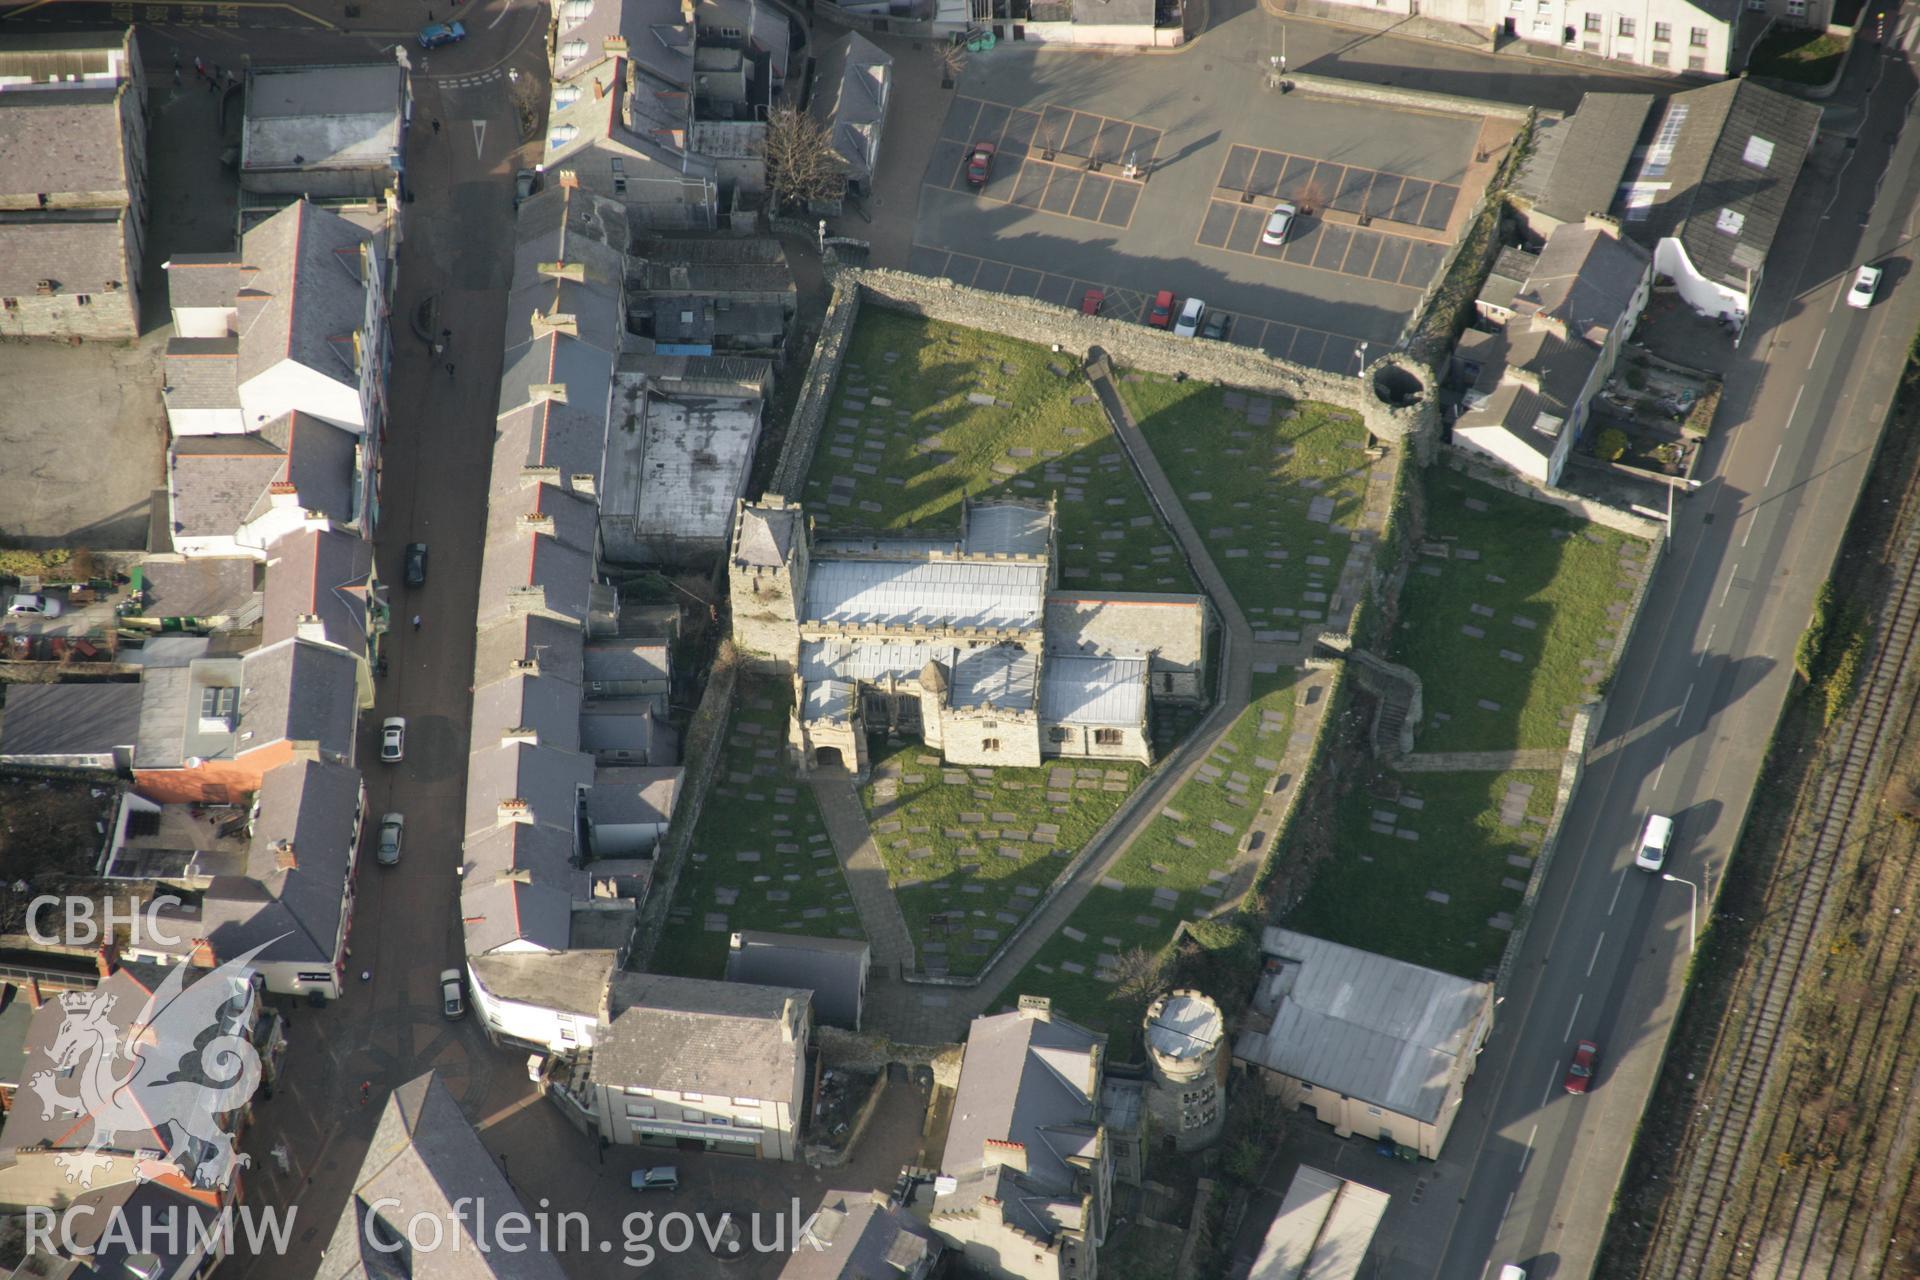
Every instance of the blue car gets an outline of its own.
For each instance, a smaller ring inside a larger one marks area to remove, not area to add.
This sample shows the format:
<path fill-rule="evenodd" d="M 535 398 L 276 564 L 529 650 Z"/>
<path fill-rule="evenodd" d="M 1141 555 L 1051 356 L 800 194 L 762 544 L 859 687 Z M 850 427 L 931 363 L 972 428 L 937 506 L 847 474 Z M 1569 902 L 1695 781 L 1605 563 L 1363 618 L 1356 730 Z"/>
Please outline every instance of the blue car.
<path fill-rule="evenodd" d="M 423 49 L 430 49 L 459 42 L 465 38 L 467 33 L 462 22 L 455 21 L 450 23 L 437 23 L 424 27 L 418 34 L 418 42 Z"/>

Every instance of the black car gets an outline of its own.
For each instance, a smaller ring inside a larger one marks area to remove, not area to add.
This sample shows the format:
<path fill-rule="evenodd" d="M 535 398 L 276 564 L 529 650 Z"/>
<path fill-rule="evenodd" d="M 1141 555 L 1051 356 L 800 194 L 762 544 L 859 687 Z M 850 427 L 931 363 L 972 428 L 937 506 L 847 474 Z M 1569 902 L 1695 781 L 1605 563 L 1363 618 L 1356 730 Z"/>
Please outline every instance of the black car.
<path fill-rule="evenodd" d="M 1202 330 L 1202 336 L 1207 339 L 1226 340 L 1230 331 L 1233 318 L 1231 314 L 1219 310 L 1209 313 Z"/>
<path fill-rule="evenodd" d="M 405 577 L 406 585 L 411 588 L 422 587 L 426 581 L 427 571 L 427 545 L 423 543 L 413 543 L 407 547 L 405 562 Z"/>

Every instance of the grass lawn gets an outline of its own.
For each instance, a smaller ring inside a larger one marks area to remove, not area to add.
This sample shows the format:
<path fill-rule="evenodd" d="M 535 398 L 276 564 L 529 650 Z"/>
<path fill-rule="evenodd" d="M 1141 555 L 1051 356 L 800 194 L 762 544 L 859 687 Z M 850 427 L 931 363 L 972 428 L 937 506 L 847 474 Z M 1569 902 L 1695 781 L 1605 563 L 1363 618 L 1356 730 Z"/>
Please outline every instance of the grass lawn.
<path fill-rule="evenodd" d="M 1172 537 L 1161 525 L 1073 359 L 986 332 L 867 306 L 856 323 L 829 414 L 803 493 L 809 509 L 826 533 L 854 530 L 957 532 L 962 498 L 1059 498 L 1059 538 L 1063 586 L 1123 590 L 1189 592 L 1196 589 Z"/>
<path fill-rule="evenodd" d="M 1256 628 L 1298 629 L 1288 619 L 1319 621 L 1352 543 L 1348 534 L 1332 526 L 1356 526 L 1363 509 L 1369 465 L 1364 449 L 1367 433 L 1354 413 L 1313 402 L 1304 404 L 1193 381 L 1182 383 L 1156 375 L 1128 374 L 1119 389 L 1205 540 L 1213 561 Z"/>
<path fill-rule="evenodd" d="M 1227 906 L 1220 886 L 1257 809 L 1260 792 L 1274 774 L 1288 741 L 1293 719 L 1297 673 L 1288 669 L 1276 675 L 1255 675 L 1254 701 L 1239 717 L 1209 759 L 1221 772 L 1216 780 L 1196 773 L 1073 912 L 1068 925 L 1039 950 L 1030 964 L 1000 993 L 1007 1004 L 1023 993 L 1051 995 L 1057 1010 L 1093 1029 L 1121 1035 L 1139 1012 L 1137 1004 L 1101 977 L 1101 956 L 1117 957 L 1138 947 L 1156 953 L 1170 944 L 1176 922 L 1184 916 L 1217 911 Z"/>
<path fill-rule="evenodd" d="M 1511 934 L 1488 923 L 1495 915 L 1517 911 L 1529 869 L 1509 863 L 1508 856 L 1533 857 L 1552 810 L 1558 775 L 1548 771 L 1513 771 L 1501 773 L 1383 773 L 1373 786 L 1358 782 L 1341 800 L 1337 818 L 1335 856 L 1320 866 L 1305 897 L 1287 916 L 1290 929 L 1477 980 L 1494 970 Z M 1448 895 L 1445 904 L 1428 898 L 1430 890 Z"/>
<path fill-rule="evenodd" d="M 1845 38 L 1814 30 L 1777 27 L 1766 35 L 1755 48 L 1748 63 L 1750 74 L 1810 85 L 1824 85 L 1833 77 L 1849 46 Z"/>
<path fill-rule="evenodd" d="M 1594 697 L 1612 668 L 1611 641 L 1649 549 L 1645 541 L 1583 521 L 1555 507 L 1497 490 L 1440 466 L 1425 472 L 1426 545 L 1447 548 L 1447 558 L 1419 554 L 1402 590 L 1392 657 L 1422 675 L 1425 719 L 1416 732 L 1419 752 L 1516 750 L 1564 747 L 1574 708 Z"/>
<path fill-rule="evenodd" d="M 705 978 L 722 978 L 731 931 L 745 928 L 858 938 L 864 935 L 810 789 L 785 765 L 784 743 L 791 693 L 783 681 L 741 675 L 718 778 L 704 805 L 663 938 L 655 952 L 654 965 L 661 972 Z"/>
<path fill-rule="evenodd" d="M 1072 855 L 1078 852 L 1135 788 L 1146 770 L 1131 762 L 1070 760 L 1035 768 L 966 768 L 942 765 L 939 756 L 916 742 L 874 756 L 873 780 L 862 792 L 877 844 L 923 965 L 958 975 L 976 974 L 1021 918 L 1029 912 Z"/>

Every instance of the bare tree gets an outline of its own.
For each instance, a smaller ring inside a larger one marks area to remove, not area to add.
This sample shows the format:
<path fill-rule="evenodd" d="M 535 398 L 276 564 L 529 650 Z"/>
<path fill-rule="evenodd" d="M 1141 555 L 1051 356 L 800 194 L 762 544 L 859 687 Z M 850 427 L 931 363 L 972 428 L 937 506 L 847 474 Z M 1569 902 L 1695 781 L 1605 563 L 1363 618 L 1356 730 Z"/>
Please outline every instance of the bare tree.
<path fill-rule="evenodd" d="M 1116 978 L 1115 991 L 1120 998 L 1143 1005 L 1161 990 L 1165 982 L 1165 963 L 1163 953 L 1144 947 L 1136 947 L 1120 954 L 1113 971 Z"/>
<path fill-rule="evenodd" d="M 844 193 L 847 175 L 846 163 L 833 146 L 828 130 L 810 115 L 789 105 L 777 107 L 769 114 L 764 145 L 768 185 L 776 205 L 807 205 L 815 202 L 836 200 Z"/>
<path fill-rule="evenodd" d="M 956 42 L 950 42 L 939 47 L 937 61 L 941 74 L 943 88 L 951 88 L 963 72 L 967 63 L 967 53 L 964 45 Z"/>

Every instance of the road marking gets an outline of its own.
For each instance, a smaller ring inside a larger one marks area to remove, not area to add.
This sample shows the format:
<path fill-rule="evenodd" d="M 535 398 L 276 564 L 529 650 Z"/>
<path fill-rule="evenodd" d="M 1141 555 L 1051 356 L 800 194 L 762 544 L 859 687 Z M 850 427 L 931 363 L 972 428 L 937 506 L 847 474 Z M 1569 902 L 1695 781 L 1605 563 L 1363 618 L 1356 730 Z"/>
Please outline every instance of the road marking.
<path fill-rule="evenodd" d="M 489 30 L 497 27 L 501 21 L 508 16 L 512 9 L 512 0 L 507 0 L 507 2 L 493 20 L 488 25 Z"/>
<path fill-rule="evenodd" d="M 1731 590 L 1737 570 L 1737 564 L 1730 569 L 1726 586 L 1723 590 L 1721 599 L 1717 607 L 1724 608 Z"/>
<path fill-rule="evenodd" d="M 476 158 L 482 158 L 482 149 L 486 127 L 486 121 L 477 119 L 472 122 L 473 126 L 476 151 Z"/>
<path fill-rule="evenodd" d="M 1770 486 L 1772 479 L 1783 449 L 1783 443 L 1776 446 L 1776 452 L 1770 465 L 1765 479 L 1762 484 L 1764 489 Z"/>
<path fill-rule="evenodd" d="M 1703 642 L 1703 646 L 1699 664 L 1703 665 L 1711 645 L 1717 624 L 1711 625 Z"/>
<path fill-rule="evenodd" d="M 1533 1132 L 1527 1135 L 1527 1144 L 1526 1149 L 1520 1153 L 1520 1174 L 1524 1177 L 1527 1171 L 1527 1161 L 1533 1159 L 1533 1140 L 1540 1136 L 1540 1126 L 1536 1124 L 1533 1128 Z"/>
<path fill-rule="evenodd" d="M 1829 306 L 1829 312 L 1830 316 L 1836 310 L 1840 297 L 1846 286 L 1843 281 L 1841 284 L 1837 285 Z M 1833 201 L 1837 201 L 1838 198 L 1837 193 Z M 1831 200 L 1828 207 L 1831 208 L 1833 203 Z"/>
<path fill-rule="evenodd" d="M 1785 429 L 1790 430 L 1805 391 L 1804 381 L 1798 390 L 1787 420 Z"/>
<path fill-rule="evenodd" d="M 1817 357 L 1824 339 L 1826 330 L 1823 328 L 1817 337 L 1809 358 L 1809 369 L 1817 358 Z"/>
<path fill-rule="evenodd" d="M 1561 1083 L 1561 1069 L 1556 1065 L 1553 1069 L 1540 1103 L 1540 1108 L 1544 1108 L 1552 1097 L 1555 1090 Z"/>
<path fill-rule="evenodd" d="M 1572 1032 L 1583 998 L 1583 993 L 1578 993 L 1576 997 L 1576 1001 L 1570 1016 L 1566 1032 L 1562 1039 L 1570 1040 Z"/>
<path fill-rule="evenodd" d="M 1684 696 L 1683 701 L 1676 716 L 1675 724 L 1676 728 L 1683 724 L 1685 713 L 1688 707 L 1695 684 L 1690 683 L 1688 690 Z"/>
<path fill-rule="evenodd" d="M 1625 874 L 1623 874 L 1617 879 L 1615 894 L 1614 894 L 1607 913 L 1609 917 L 1613 914 L 1626 880 Z"/>
<path fill-rule="evenodd" d="M 1586 971 L 1586 976 L 1591 977 L 1604 940 L 1604 930 L 1597 938 L 1593 954 Z"/>
<path fill-rule="evenodd" d="M 1750 514 L 1745 532 L 1740 543 L 1741 549 L 1746 547 L 1758 521 L 1758 509 Z"/>
<path fill-rule="evenodd" d="M 1504 1228 L 1516 1194 L 1511 1191 L 1508 1196 L 1502 1213 L 1499 1227 L 1496 1232 L 1496 1236 L 1504 1232 Z"/>
<path fill-rule="evenodd" d="M 1652 785 L 1656 789 L 1659 787 L 1666 763 L 1670 755 L 1670 746 L 1664 754 L 1661 763 L 1657 770 L 1652 781 Z"/>

